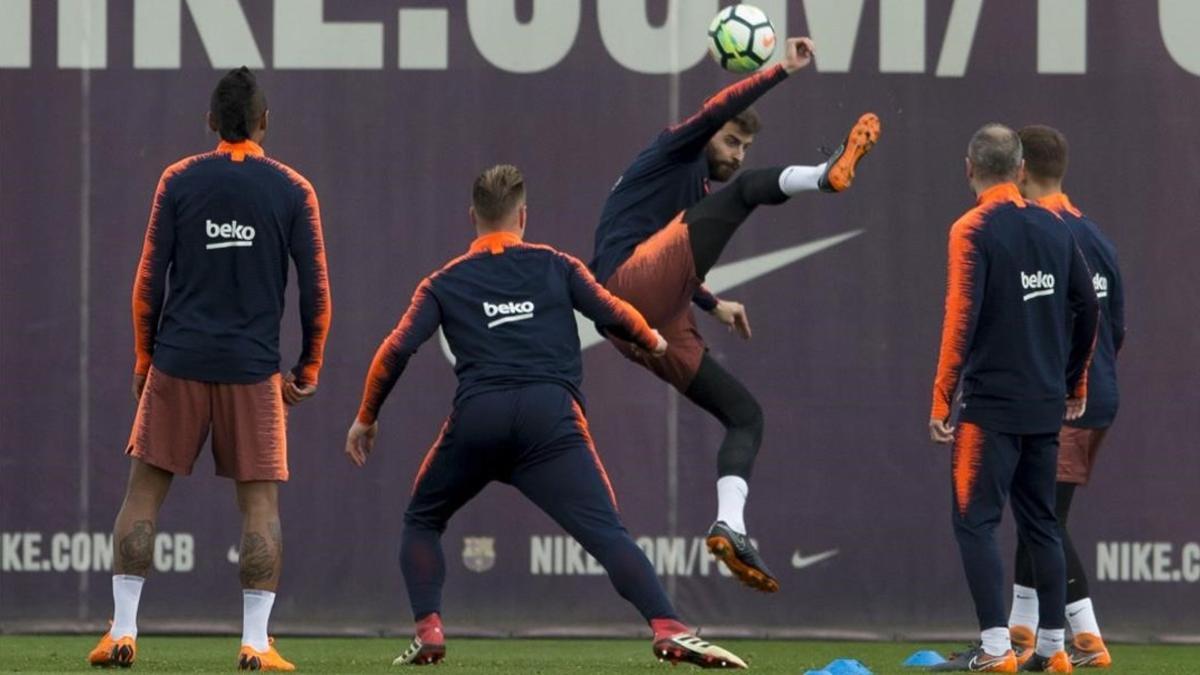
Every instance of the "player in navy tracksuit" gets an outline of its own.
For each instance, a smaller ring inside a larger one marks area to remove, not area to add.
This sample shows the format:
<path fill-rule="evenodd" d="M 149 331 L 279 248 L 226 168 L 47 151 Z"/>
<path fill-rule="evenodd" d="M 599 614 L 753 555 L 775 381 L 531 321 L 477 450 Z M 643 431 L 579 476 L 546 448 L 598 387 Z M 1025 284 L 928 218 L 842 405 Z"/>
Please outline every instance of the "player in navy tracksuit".
<path fill-rule="evenodd" d="M 113 533 L 113 626 L 88 658 L 93 665 L 131 666 L 136 653 L 136 615 L 143 580 L 152 563 L 157 515 L 175 475 L 188 475 L 209 436 L 217 473 L 236 481 L 237 503 L 243 515 L 240 566 L 245 619 L 238 668 L 258 670 L 292 670 L 269 641 L 267 627 L 282 564 L 282 537 L 278 507 L 278 485 L 288 479 L 285 405 L 293 405 L 315 394 L 331 317 L 331 305 L 319 206 L 313 185 L 293 169 L 266 156 L 260 144 L 268 128 L 266 99 L 253 74 L 244 67 L 226 73 L 211 95 L 209 125 L 222 139 L 215 150 L 185 158 L 163 171 L 153 203 L 132 293 L 136 361 L 133 388 L 139 410 L 125 451 L 132 457 L 128 487 Z M 284 376 L 280 372 L 279 337 L 290 258 L 296 265 L 303 341 L 298 361 Z"/>
<path fill-rule="evenodd" d="M 1057 672 L 1071 668 L 1064 646 L 1065 563 L 1054 507 L 1058 434 L 1064 418 L 1075 419 L 1082 414 L 1087 394 L 1086 372 L 1098 319 L 1098 307 L 1086 264 L 1071 235 L 1054 214 L 1023 199 L 1014 181 L 1021 170 L 1021 144 L 1016 132 L 999 125 L 987 125 L 972 137 L 967 158 L 968 176 L 979 202 L 950 228 L 945 317 L 930 422 L 930 435 L 937 443 L 953 443 L 952 466 L 953 524 L 981 631 L 981 645 L 934 669 L 1013 672 L 1018 668 L 1006 623 L 1003 563 L 993 534 L 1010 492 L 1019 535 L 1033 560 L 1040 604 L 1040 625 L 1035 652 L 1026 667 Z M 961 384 L 961 399 L 954 427 L 952 405 Z"/>
<path fill-rule="evenodd" d="M 849 187 L 858 161 L 870 150 L 879 134 L 879 119 L 871 113 L 863 116 L 827 163 L 814 167 L 797 166 L 746 171 L 726 188 L 709 196 L 710 181 L 725 182 L 736 173 L 760 125 L 751 103 L 811 61 L 811 40 L 788 39 L 784 61 L 715 94 L 695 115 L 661 133 L 625 170 L 606 200 L 596 232 L 592 271 L 609 290 L 632 303 L 670 343 L 665 358 L 651 359 L 615 335 L 609 338 L 622 353 L 670 384 L 721 422 L 727 431 L 717 456 L 718 515 L 708 535 L 708 546 L 743 583 L 770 593 L 780 587 L 747 537 L 743 514 L 752 467 L 763 437 L 762 408 L 744 385 L 709 355 L 690 307 L 693 303 L 748 339 L 751 331 L 743 305 L 716 298 L 702 283 L 735 232 L 757 205 L 781 203 L 804 190 L 841 191 Z"/>
<path fill-rule="evenodd" d="M 552 248 L 523 242 L 526 217 L 523 180 L 517 168 L 502 164 L 483 173 L 475 181 L 471 214 L 479 235 L 468 251 L 422 281 L 398 326 L 379 348 L 370 368 L 359 412 L 347 438 L 346 453 L 360 467 L 375 439 L 378 411 L 412 354 L 441 327 L 456 358 L 455 371 L 459 382 L 453 409 L 418 472 L 405 518 L 400 559 L 416 624 L 416 639 L 395 662 L 420 664 L 440 661 L 445 651 L 440 614 L 445 567 L 440 538 L 453 514 L 493 480 L 511 484 L 547 513 L 604 566 L 618 592 L 638 609 L 654 630 L 654 652 L 661 658 L 710 666 L 745 667 L 739 657 L 695 637 L 679 620 L 648 559 L 624 528 L 617 513 L 615 495 L 590 436 L 583 410 L 581 357 L 574 311 L 578 309 L 608 332 L 660 356 L 667 345 L 636 310 L 601 287 L 581 262 Z"/>
<path fill-rule="evenodd" d="M 1056 511 L 1062 533 L 1067 566 L 1066 615 L 1074 637 L 1068 652 L 1074 666 L 1108 667 L 1113 661 L 1102 639 L 1090 597 L 1087 574 L 1067 530 L 1067 521 L 1076 487 L 1087 484 L 1101 443 L 1118 410 L 1119 400 L 1115 363 L 1124 339 L 1124 291 L 1115 248 L 1093 221 L 1076 208 L 1061 188 L 1067 165 L 1067 140 L 1060 131 L 1041 125 L 1022 128 L 1020 133 L 1026 161 L 1026 173 L 1021 185 L 1022 194 L 1058 215 L 1071 231 L 1088 264 L 1101 310 L 1101 318 L 1091 365 L 1089 369 L 1087 406 L 1083 417 L 1065 423 L 1059 437 Z M 1014 598 L 1009 624 L 1014 646 L 1019 651 L 1031 648 L 1038 621 L 1038 606 L 1032 560 L 1024 544 L 1017 544 Z"/>

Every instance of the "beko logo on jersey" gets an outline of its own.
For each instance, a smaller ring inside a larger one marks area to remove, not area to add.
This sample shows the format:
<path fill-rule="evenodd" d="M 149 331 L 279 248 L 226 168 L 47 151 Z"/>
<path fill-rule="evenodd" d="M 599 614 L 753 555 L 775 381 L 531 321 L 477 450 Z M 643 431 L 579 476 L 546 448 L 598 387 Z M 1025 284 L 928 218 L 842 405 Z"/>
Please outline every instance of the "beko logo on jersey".
<path fill-rule="evenodd" d="M 251 247 L 256 234 L 255 228 L 249 225 L 240 224 L 235 220 L 229 223 L 221 224 L 215 223 L 209 219 L 206 223 L 206 232 L 209 239 L 214 240 L 207 244 L 206 249 L 210 250 L 234 247 Z"/>
<path fill-rule="evenodd" d="M 483 307 L 486 317 L 490 318 L 500 316 L 486 325 L 489 329 L 502 324 L 534 318 L 535 305 L 532 301 L 512 302 L 495 303 L 483 302 Z"/>
<path fill-rule="evenodd" d="M 1024 302 L 1035 298 L 1054 294 L 1055 281 L 1055 277 L 1052 275 L 1039 270 L 1029 275 L 1023 271 L 1020 273 L 1022 288 L 1028 292 L 1023 297 Z"/>
<path fill-rule="evenodd" d="M 1094 290 L 1097 298 L 1104 298 L 1108 296 L 1109 285 L 1107 277 L 1103 276 L 1097 272 L 1092 279 Z"/>

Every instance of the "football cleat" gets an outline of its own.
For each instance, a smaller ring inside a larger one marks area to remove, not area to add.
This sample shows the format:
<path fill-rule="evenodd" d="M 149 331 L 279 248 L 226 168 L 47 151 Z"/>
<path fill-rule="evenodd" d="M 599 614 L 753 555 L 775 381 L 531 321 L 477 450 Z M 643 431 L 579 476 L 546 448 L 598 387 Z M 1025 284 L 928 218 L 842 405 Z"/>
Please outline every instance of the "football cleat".
<path fill-rule="evenodd" d="M 1105 644 L 1100 636 L 1092 633 L 1080 633 L 1075 636 L 1072 644 L 1067 651 L 1071 662 L 1074 667 L 1085 667 L 1106 668 L 1112 665 L 1112 658 Z"/>
<path fill-rule="evenodd" d="M 1020 668 L 1020 672 L 1042 672 L 1069 673 L 1073 672 L 1073 668 L 1070 657 L 1065 651 L 1059 651 L 1050 657 L 1045 657 L 1034 653 Z"/>
<path fill-rule="evenodd" d="M 1019 625 L 1011 625 L 1009 628 L 1011 642 L 1014 648 L 1029 649 L 1035 647 L 1036 639 L 1035 633 L 1030 627 Z"/>
<path fill-rule="evenodd" d="M 1033 655 L 1036 639 L 1034 631 L 1028 627 L 1019 625 L 1013 625 L 1009 627 L 1011 642 L 1017 658 L 1018 666 L 1023 665 Z"/>
<path fill-rule="evenodd" d="M 931 671 L 940 672 L 990 672 L 1013 673 L 1018 672 L 1018 666 L 1016 656 L 1012 650 L 1008 650 L 1005 654 L 998 656 L 993 656 L 986 653 L 981 646 L 976 646 L 963 653 L 950 653 L 948 660 L 930 668 Z"/>
<path fill-rule="evenodd" d="M 683 633 L 673 636 L 656 639 L 653 645 L 653 652 L 660 661 L 667 661 L 673 664 L 688 663 L 704 668 L 737 669 L 748 668 L 747 664 L 739 657 L 728 650 L 707 642 L 690 633 Z"/>
<path fill-rule="evenodd" d="M 744 584 L 761 591 L 772 593 L 779 591 L 779 583 L 767 567 L 747 535 L 737 533 L 722 521 L 716 521 L 707 533 L 706 544 L 712 555 L 724 562 L 728 569 Z"/>
<path fill-rule="evenodd" d="M 426 643 L 419 637 L 414 637 L 408 648 L 399 656 L 393 660 L 393 665 L 429 665 L 438 663 L 444 659 L 446 651 L 444 643 Z"/>
<path fill-rule="evenodd" d="M 870 152 L 879 139 L 881 131 L 881 121 L 873 112 L 862 115 L 848 134 L 842 145 L 832 152 L 826 164 L 826 168 L 818 180 L 819 190 L 826 192 L 840 192 L 849 188 L 852 184 L 858 162 Z"/>
<path fill-rule="evenodd" d="M 89 665 L 101 667 L 121 667 L 126 668 L 132 666 L 136 657 L 136 640 L 132 637 L 124 637 L 114 640 L 108 631 L 102 637 L 96 647 L 89 654 L 88 659 Z"/>
<path fill-rule="evenodd" d="M 425 665 L 436 664 L 444 659 L 446 651 L 443 627 L 439 614 L 434 612 L 416 622 L 415 636 L 407 649 L 393 661 L 393 665 Z"/>
<path fill-rule="evenodd" d="M 242 645 L 238 657 L 237 670 L 290 672 L 296 670 L 295 665 L 283 658 L 274 647 L 274 638 L 268 638 L 268 649 L 264 652 L 260 652 L 248 645 Z"/>

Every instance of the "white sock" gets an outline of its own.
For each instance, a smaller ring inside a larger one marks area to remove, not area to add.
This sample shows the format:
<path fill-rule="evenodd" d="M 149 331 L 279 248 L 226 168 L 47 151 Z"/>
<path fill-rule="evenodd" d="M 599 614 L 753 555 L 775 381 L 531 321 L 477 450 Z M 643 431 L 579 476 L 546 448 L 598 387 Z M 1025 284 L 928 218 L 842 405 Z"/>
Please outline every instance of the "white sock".
<path fill-rule="evenodd" d="M 1100 637 L 1100 631 L 1090 598 L 1085 598 L 1066 605 L 1066 614 L 1073 634 L 1090 633 Z"/>
<path fill-rule="evenodd" d="M 1051 657 L 1056 653 L 1064 650 L 1065 629 L 1039 629 L 1037 633 L 1036 654 L 1043 657 Z"/>
<path fill-rule="evenodd" d="M 826 163 L 816 166 L 788 166 L 781 173 L 779 179 L 780 188 L 787 196 L 793 196 L 804 191 L 818 190 L 818 180 L 825 170 Z"/>
<path fill-rule="evenodd" d="M 1039 622 L 1039 609 L 1038 598 L 1036 589 L 1030 587 L 1014 584 L 1013 599 L 1009 622 L 1009 626 L 1024 626 L 1035 632 Z"/>
<path fill-rule="evenodd" d="M 1012 649 L 1009 631 L 1007 627 L 995 627 L 981 631 L 981 641 L 984 652 L 991 656 L 1002 656 Z"/>
<path fill-rule="evenodd" d="M 110 631 L 110 636 L 114 639 L 119 639 L 125 637 L 137 638 L 137 626 L 136 621 L 141 592 L 145 580 L 142 576 L 113 574 L 112 579 L 112 587 L 114 602 L 113 622 Z"/>
<path fill-rule="evenodd" d="M 242 644 L 247 645 L 259 652 L 266 652 L 269 646 L 267 627 L 275 596 L 274 592 L 259 590 L 243 589 L 244 619 L 243 625 Z"/>
<path fill-rule="evenodd" d="M 742 477 L 730 475 L 721 477 L 717 480 L 718 504 L 718 513 L 717 518 L 739 534 L 746 534 L 746 527 L 744 521 L 744 508 L 748 493 L 748 484 Z"/>

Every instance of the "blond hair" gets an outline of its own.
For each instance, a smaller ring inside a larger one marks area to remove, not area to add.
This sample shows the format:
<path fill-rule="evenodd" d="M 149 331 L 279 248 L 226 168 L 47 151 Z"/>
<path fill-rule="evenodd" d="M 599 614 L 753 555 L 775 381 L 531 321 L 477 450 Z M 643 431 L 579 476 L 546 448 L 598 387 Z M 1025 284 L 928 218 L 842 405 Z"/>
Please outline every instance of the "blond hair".
<path fill-rule="evenodd" d="M 474 181 L 472 191 L 472 202 L 476 215 L 484 221 L 494 222 L 501 220 L 512 213 L 525 199 L 524 177 L 514 165 L 502 164 L 492 167 L 482 172 Z"/>

